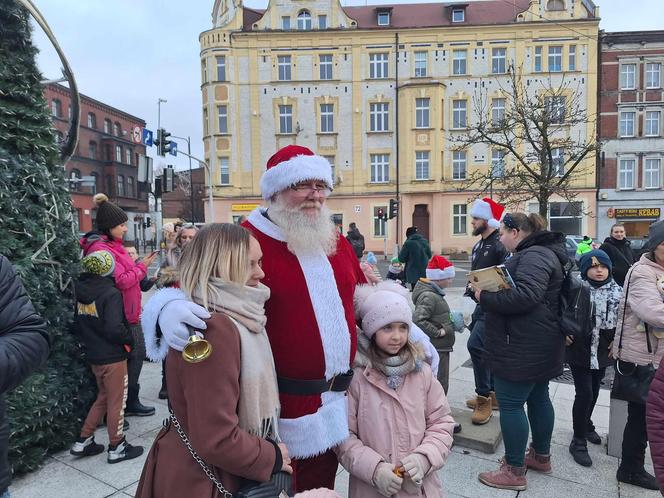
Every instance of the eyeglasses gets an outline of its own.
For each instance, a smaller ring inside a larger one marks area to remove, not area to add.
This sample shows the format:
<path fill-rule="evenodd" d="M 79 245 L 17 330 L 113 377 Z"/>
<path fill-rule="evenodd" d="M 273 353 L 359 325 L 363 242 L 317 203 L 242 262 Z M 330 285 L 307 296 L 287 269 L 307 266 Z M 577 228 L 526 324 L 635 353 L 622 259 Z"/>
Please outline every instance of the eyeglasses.
<path fill-rule="evenodd" d="M 504 225 L 505 226 L 510 229 L 520 231 L 520 227 L 519 226 L 516 222 L 511 216 L 510 213 L 506 213 L 508 214 L 505 214 L 502 221 Z"/>
<path fill-rule="evenodd" d="M 308 195 L 315 192 L 321 195 L 326 196 L 330 194 L 332 190 L 327 185 L 323 184 L 316 184 L 312 186 L 311 184 L 298 184 L 290 187 L 290 189 L 299 193 L 304 193 Z"/>

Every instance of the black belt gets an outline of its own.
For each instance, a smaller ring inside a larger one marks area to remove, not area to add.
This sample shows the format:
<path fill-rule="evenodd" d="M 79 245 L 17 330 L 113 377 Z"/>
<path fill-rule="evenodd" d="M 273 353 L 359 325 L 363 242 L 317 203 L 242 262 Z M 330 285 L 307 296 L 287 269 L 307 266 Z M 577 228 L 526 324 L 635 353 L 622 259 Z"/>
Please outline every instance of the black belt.
<path fill-rule="evenodd" d="M 277 376 L 279 391 L 282 394 L 297 395 L 317 395 L 326 392 L 343 392 L 347 390 L 352 380 L 354 371 L 350 370 L 343 374 L 338 374 L 329 380 L 324 379 L 302 380 Z"/>

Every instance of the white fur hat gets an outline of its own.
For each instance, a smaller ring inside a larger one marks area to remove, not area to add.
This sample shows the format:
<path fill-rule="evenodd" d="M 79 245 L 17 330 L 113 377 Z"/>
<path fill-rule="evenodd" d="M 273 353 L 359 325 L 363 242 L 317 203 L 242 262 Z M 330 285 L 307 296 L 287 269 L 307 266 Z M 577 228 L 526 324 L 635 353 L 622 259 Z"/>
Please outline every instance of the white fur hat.
<path fill-rule="evenodd" d="M 263 199 L 268 200 L 274 195 L 297 183 L 309 180 L 318 180 L 324 182 L 331 190 L 333 186 L 332 169 L 329 162 L 323 157 L 315 154 L 308 148 L 296 145 L 288 145 L 275 153 L 267 162 L 267 168 L 260 181 L 261 192 Z"/>
<path fill-rule="evenodd" d="M 504 206 L 496 202 L 492 199 L 488 197 L 483 197 L 485 198 L 474 200 L 470 213 L 471 217 L 476 218 L 483 219 L 488 221 L 489 226 L 496 229 L 500 227 L 500 221 L 504 212 Z"/>
<path fill-rule="evenodd" d="M 370 338 L 380 329 L 386 325 L 395 322 L 406 323 L 410 328 L 412 324 L 412 310 L 408 300 L 403 294 L 403 287 L 393 282 L 382 282 L 375 286 L 365 284 L 357 286 L 354 299 L 356 316 L 361 322 L 361 328 L 364 335 Z"/>

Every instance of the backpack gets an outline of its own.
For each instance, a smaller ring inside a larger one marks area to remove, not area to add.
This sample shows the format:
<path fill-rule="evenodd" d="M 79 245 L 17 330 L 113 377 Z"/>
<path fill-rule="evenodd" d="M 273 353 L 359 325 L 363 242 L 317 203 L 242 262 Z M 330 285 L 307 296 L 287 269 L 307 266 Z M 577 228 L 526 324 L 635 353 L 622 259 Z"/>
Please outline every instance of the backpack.
<path fill-rule="evenodd" d="M 572 274 L 571 267 L 563 267 L 563 281 L 561 287 L 559 298 L 559 320 L 561 331 L 565 336 L 573 336 L 577 339 L 587 336 L 592 329 L 593 317 L 590 289 L 588 284 Z"/>

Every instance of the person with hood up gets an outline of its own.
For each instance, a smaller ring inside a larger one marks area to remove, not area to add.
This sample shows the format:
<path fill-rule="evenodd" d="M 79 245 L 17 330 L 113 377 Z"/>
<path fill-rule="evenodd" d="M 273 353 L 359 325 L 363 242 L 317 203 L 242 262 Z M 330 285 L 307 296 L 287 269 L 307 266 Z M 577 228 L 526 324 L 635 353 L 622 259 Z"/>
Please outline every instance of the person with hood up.
<path fill-rule="evenodd" d="M 426 267 L 432 255 L 429 242 L 419 234 L 416 226 L 411 226 L 406 231 L 406 235 L 407 239 L 404 243 L 398 256 L 399 261 L 405 265 L 405 280 L 410 284 L 412 289 L 420 278 L 426 277 Z"/>
<path fill-rule="evenodd" d="M 560 294 L 564 277 L 564 267 L 569 265 L 562 233 L 545 231 L 545 222 L 538 214 L 506 213 L 500 227 L 500 242 L 514 255 L 504 263 L 516 287 L 492 292 L 474 289 L 474 295 L 486 314 L 486 358 L 494 375 L 495 391 L 499 406 L 501 428 L 505 445 L 505 456 L 498 470 L 479 474 L 479 480 L 485 485 L 501 489 L 526 490 L 526 468 L 546 473 L 551 473 L 550 446 L 555 416 L 548 389 L 549 380 L 562 374 L 565 343 L 558 318 Z M 527 449 L 529 424 L 532 431 L 532 445 Z M 523 410 L 528 403 L 528 416 Z"/>
<path fill-rule="evenodd" d="M 355 223 L 350 223 L 346 238 L 351 245 L 358 259 L 362 258 L 365 248 L 365 241 L 364 237 L 360 232 Z"/>
<path fill-rule="evenodd" d="M 593 241 L 591 237 L 585 235 L 580 243 L 579 241 L 577 248 L 576 255 L 577 259 L 584 254 L 592 250 Z"/>
<path fill-rule="evenodd" d="M 146 277 L 148 268 L 154 261 L 159 253 L 155 251 L 140 261 L 133 262 L 123 245 L 123 239 L 127 231 L 128 216 L 122 209 L 110 202 L 105 194 L 99 193 L 92 197 L 97 207 L 96 230 L 85 234 L 80 242 L 84 255 L 101 250 L 107 250 L 112 254 L 115 262 L 115 269 L 113 275 L 116 287 L 120 290 L 123 299 L 124 313 L 134 340 L 134 346 L 128 360 L 128 390 L 125 413 L 128 416 L 149 416 L 155 414 L 155 408 L 143 405 L 139 399 L 140 386 L 138 382 L 145 354 L 145 343 L 140 323 L 141 305 L 141 282 Z"/>
<path fill-rule="evenodd" d="M 626 233 L 624 225 L 618 224 L 614 224 L 611 228 L 610 236 L 605 239 L 599 249 L 605 252 L 612 262 L 612 274 L 613 278 L 617 284 L 623 287 L 627 272 L 634 262 L 634 256 L 632 252 L 630 241 L 626 237 Z"/>
<path fill-rule="evenodd" d="M 114 258 L 109 251 L 102 250 L 89 253 L 81 262 L 83 270 L 75 285 L 76 298 L 75 325 L 76 333 L 84 347 L 87 361 L 90 365 L 98 386 L 98 395 L 88 413 L 78 438 L 70 450 L 71 455 L 82 457 L 97 455 L 104 450 L 104 446 L 95 442 L 94 433 L 102 418 L 106 416 L 109 444 L 107 461 L 112 464 L 139 457 L 143 452 L 143 447 L 127 444 L 123 431 L 125 402 L 127 394 L 127 356 L 133 345 L 133 338 L 127 326 L 123 311 L 122 295 L 114 284 L 112 276 L 115 268 Z"/>
<path fill-rule="evenodd" d="M 348 391 L 348 412 L 350 436 L 335 449 L 340 462 L 350 473 L 348 498 L 372 498 L 381 496 L 402 498 L 413 495 L 434 498 L 443 496 L 443 489 L 437 471 L 442 468 L 451 450 L 454 421 L 443 389 L 424 360 L 424 356 L 420 348 L 409 340 L 412 320 L 407 290 L 395 283 L 385 281 L 375 286 L 359 285 L 355 294 L 355 312 L 362 332 L 358 334 L 358 351 L 355 358 L 353 379 Z"/>

